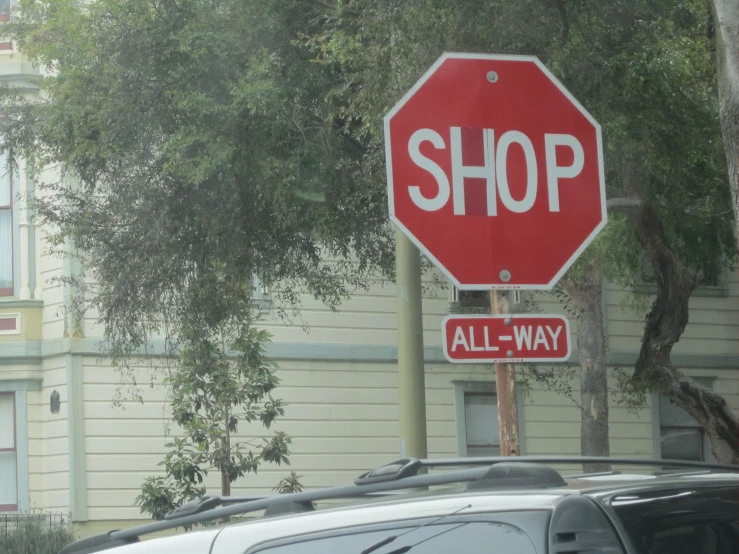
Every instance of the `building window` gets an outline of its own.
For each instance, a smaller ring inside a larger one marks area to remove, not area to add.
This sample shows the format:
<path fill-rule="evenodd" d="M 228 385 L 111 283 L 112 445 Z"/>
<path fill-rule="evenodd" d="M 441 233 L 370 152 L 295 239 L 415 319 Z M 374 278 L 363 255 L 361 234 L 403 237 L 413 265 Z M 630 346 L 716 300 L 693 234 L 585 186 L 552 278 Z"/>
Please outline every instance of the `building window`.
<path fill-rule="evenodd" d="M 450 284 L 450 313 L 461 314 L 491 314 L 490 291 L 485 290 L 481 291 L 465 291 L 457 289 L 454 285 Z M 521 304 L 521 295 L 519 290 L 512 290 L 509 295 L 511 311 L 513 311 Z"/>
<path fill-rule="evenodd" d="M 665 396 L 659 394 L 658 401 L 659 433 L 660 439 L 660 458 L 665 459 L 672 459 L 692 461 L 716 461 L 711 452 L 709 439 L 697 421 L 683 409 L 673 403 Z M 711 389 L 711 384 L 709 380 L 694 378 L 699 384 Z"/>
<path fill-rule="evenodd" d="M 0 0 L 0 22 L 9 20 L 10 16 L 11 0 Z"/>
<path fill-rule="evenodd" d="M 466 453 L 467 457 L 490 456 L 500 456 L 499 426 L 496 394 L 491 392 L 464 392 L 465 428 L 465 439 Z"/>
<path fill-rule="evenodd" d="M 0 393 L 0 511 L 14 511 L 18 509 L 17 466 L 17 454 L 15 424 L 15 399 L 13 393 Z"/>
<path fill-rule="evenodd" d="M 500 438 L 496 386 L 494 381 L 455 381 L 451 382 L 454 387 L 457 430 L 457 455 L 461 457 L 487 457 L 500 455 Z M 524 406 L 523 387 L 519 386 L 516 393 L 517 418 L 519 451 L 521 455 L 525 455 L 524 418 L 523 410 Z"/>
<path fill-rule="evenodd" d="M 0 155 L 0 296 L 13 296 L 13 235 L 12 231 L 13 225 L 12 208 L 12 180 L 10 171 L 8 170 L 7 155 Z"/>
<path fill-rule="evenodd" d="M 693 296 L 725 297 L 729 295 L 728 280 L 728 270 L 723 259 L 708 255 L 699 263 L 696 269 L 697 284 Z M 656 280 L 653 268 L 646 255 L 642 255 L 638 280 L 634 287 L 636 292 L 652 294 L 657 292 Z"/>
<path fill-rule="evenodd" d="M 252 278 L 250 283 L 252 291 L 252 303 L 260 312 L 265 313 L 270 311 L 271 307 L 271 297 L 268 288 L 261 280 L 258 276 L 254 275 Z"/>

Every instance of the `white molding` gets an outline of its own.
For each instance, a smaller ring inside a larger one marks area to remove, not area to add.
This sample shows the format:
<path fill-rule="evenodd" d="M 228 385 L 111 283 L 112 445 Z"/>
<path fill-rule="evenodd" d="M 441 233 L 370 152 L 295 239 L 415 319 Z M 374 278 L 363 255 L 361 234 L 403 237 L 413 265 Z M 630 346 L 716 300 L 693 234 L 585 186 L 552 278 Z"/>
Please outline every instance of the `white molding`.
<path fill-rule="evenodd" d="M 451 382 L 454 388 L 455 402 L 455 414 L 457 445 L 457 453 L 459 457 L 467 457 L 466 430 L 466 420 L 464 398 L 464 392 L 486 392 L 496 394 L 496 406 L 497 404 L 497 389 L 495 381 L 477 381 L 455 380 Z M 525 423 L 523 410 L 525 405 L 522 385 L 518 386 L 516 390 L 517 423 L 518 429 L 519 451 L 519 455 L 526 455 L 525 444 L 524 422 Z"/>
<path fill-rule="evenodd" d="M 653 458 L 658 459 L 662 459 L 661 442 L 661 429 L 662 429 L 659 405 L 660 394 L 656 393 L 649 394 L 651 406 L 652 426 Z M 717 376 L 688 376 L 693 380 L 705 387 L 713 390 L 713 383 Z M 705 437 L 702 447 L 704 452 L 704 456 L 711 454 L 710 449 L 710 443 Z"/>
<path fill-rule="evenodd" d="M 16 328 L 13 330 L 0 330 L 0 335 L 21 335 L 22 323 L 21 317 L 21 313 L 0 313 L 0 319 L 14 319 L 16 323 Z"/>

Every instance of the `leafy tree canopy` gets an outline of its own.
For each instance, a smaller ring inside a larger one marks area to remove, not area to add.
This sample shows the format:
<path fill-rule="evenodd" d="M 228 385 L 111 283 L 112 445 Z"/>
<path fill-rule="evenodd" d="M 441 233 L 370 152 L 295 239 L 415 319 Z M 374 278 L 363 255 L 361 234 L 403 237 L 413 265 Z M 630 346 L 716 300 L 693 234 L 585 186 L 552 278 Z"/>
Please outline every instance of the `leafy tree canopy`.
<path fill-rule="evenodd" d="M 638 195 L 653 203 L 674 249 L 686 265 L 699 268 L 710 258 L 732 263 L 735 251 L 725 167 L 718 126 L 712 44 L 703 26 L 708 14 L 703 0 L 652 2 L 633 0 L 605 4 L 591 0 L 562 1 L 343 0 L 337 3 L 314 0 L 98 0 L 84 5 L 73 0 L 21 0 L 20 15 L 6 30 L 24 53 L 52 72 L 42 83 L 44 101 L 31 103 L 8 90 L 3 97 L 3 111 L 12 118 L 4 131 L 8 144 L 38 165 L 63 162 L 82 181 L 76 192 L 49 186 L 56 194 L 39 205 L 40 212 L 60 228 L 59 239 L 70 235 L 98 278 L 99 288 L 92 297 L 114 342 L 139 347 L 147 333 L 141 322 L 167 317 L 179 322 L 194 316 L 210 327 L 243 305 L 231 301 L 244 295 L 247 277 L 257 273 L 266 284 L 280 283 L 279 291 L 294 305 L 298 284 L 333 306 L 373 268 L 392 273 L 392 239 L 386 219 L 382 116 L 444 50 L 528 54 L 540 57 L 604 127 L 609 197 Z M 626 284 L 640 278 L 643 265 L 632 219 L 615 214 L 607 231 L 585 257 L 597 256 L 607 276 Z M 355 263 L 327 263 L 325 253 L 337 259 L 351 254 Z"/>
<path fill-rule="evenodd" d="M 8 144 L 38 164 L 62 162 L 81 178 L 78 191 L 55 190 L 66 202 L 41 202 L 41 213 L 73 239 L 101 283 L 94 299 L 112 342 L 123 350 L 140 345 L 147 335 L 145 323 L 165 316 L 182 329 L 194 322 L 212 331 L 223 319 L 244 309 L 245 278 L 255 272 L 294 301 L 298 282 L 332 305 L 374 267 L 391 271 L 391 239 L 386 221 L 382 116 L 444 50 L 537 55 L 601 123 L 604 133 L 609 197 L 636 197 L 655 222 L 619 214 L 569 277 L 594 261 L 610 279 L 629 285 L 642 277 L 642 248 L 649 254 L 655 274 L 677 263 L 699 271 L 708 262 L 733 263 L 736 252 L 726 167 L 717 114 L 713 46 L 705 25 L 709 15 L 704 0 L 626 0 L 605 3 L 599 0 L 467 0 L 99 0 L 80 6 L 73 0 L 20 0 L 22 15 L 7 31 L 25 53 L 54 72 L 43 82 L 44 100 L 29 104 L 10 92 L 3 98 Z M 668 340 L 678 341 L 688 317 L 683 308 Z M 353 253 L 357 262 L 324 262 L 322 248 L 337 257 Z M 692 279 L 681 278 L 681 302 L 687 305 Z M 659 312 L 646 332 L 661 336 Z M 676 257 L 648 245 L 656 236 Z M 657 283 L 673 282 L 658 274 Z"/>
<path fill-rule="evenodd" d="M 608 192 L 609 198 L 638 196 L 653 204 L 664 225 L 670 244 L 687 266 L 699 269 L 716 259 L 725 265 L 733 263 L 736 251 L 726 168 L 718 120 L 712 43 L 706 32 L 707 8 L 702 0 L 651 2 L 636 0 L 608 3 L 584 0 L 571 2 L 482 0 L 462 3 L 449 0 L 352 0 L 342 2 L 342 10 L 328 13 L 324 32 L 305 41 L 342 79 L 334 89 L 348 133 L 355 134 L 369 145 L 369 156 L 379 165 L 384 158 L 382 116 L 443 51 L 456 51 L 534 55 L 540 58 L 603 126 Z M 614 212 L 610 225 L 581 261 L 598 257 L 601 269 L 613 280 L 628 285 L 643 277 L 643 265 L 633 220 Z"/>
<path fill-rule="evenodd" d="M 360 146 L 352 136 L 334 132 L 336 123 L 326 98 L 336 81 L 330 66 L 311 63 L 311 52 L 293 43 L 299 31 L 311 33 L 318 30 L 315 7 L 299 0 L 98 0 L 93 2 L 21 0 L 18 17 L 3 29 L 20 50 L 48 72 L 41 82 L 42 98 L 30 102 L 9 88 L 3 91 L 1 111 L 9 118 L 4 128 L 5 146 L 26 157 L 34 168 L 58 165 L 69 169 L 77 185 L 70 188 L 59 182 L 45 182 L 46 195 L 37 200 L 38 213 L 57 229 L 58 244 L 70 237 L 96 282 L 85 299 L 98 310 L 109 341 L 109 352 L 122 358 L 143 346 L 164 319 L 173 335 L 214 331 L 230 317 L 249 314 L 250 278 L 256 274 L 265 285 L 279 284 L 275 293 L 294 306 L 302 289 L 333 306 L 371 271 L 393 271 L 392 233 L 387 223 L 384 189 L 363 166 Z"/>

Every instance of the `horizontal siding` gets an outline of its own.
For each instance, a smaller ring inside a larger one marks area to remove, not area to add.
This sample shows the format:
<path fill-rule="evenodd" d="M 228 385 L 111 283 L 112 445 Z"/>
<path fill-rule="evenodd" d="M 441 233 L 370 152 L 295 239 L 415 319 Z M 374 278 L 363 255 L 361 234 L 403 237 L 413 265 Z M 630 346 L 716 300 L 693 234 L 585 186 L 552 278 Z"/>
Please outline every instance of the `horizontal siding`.
<path fill-rule="evenodd" d="M 739 274 L 735 271 L 731 271 L 728 280 L 729 297 L 703 297 L 698 294 L 692 296 L 689 303 L 689 322 L 682 337 L 672 350 L 676 354 L 739 355 Z M 612 350 L 634 352 L 639 351 L 646 313 L 636 313 L 632 310 L 623 307 L 630 294 L 610 284 L 607 290 L 607 312 L 609 345 Z M 654 298 L 650 297 L 649 306 Z"/>
<path fill-rule="evenodd" d="M 276 422 L 274 430 L 284 431 L 293 438 L 291 466 L 281 468 L 265 464 L 258 475 L 250 475 L 234 484 L 233 494 L 268 492 L 280 479 L 294 469 L 308 488 L 330 486 L 350 482 L 360 473 L 394 459 L 399 456 L 397 389 L 397 370 L 394 364 L 298 362 L 282 361 L 278 375 L 283 382 L 274 395 L 288 402 L 285 415 Z M 119 380 L 115 371 L 86 359 L 84 367 L 85 423 L 90 517 L 120 519 L 141 517 L 133 504 L 144 479 L 161 471 L 157 466 L 166 452 L 164 431 L 167 414 L 164 391 L 161 387 L 143 386 L 144 403 L 130 402 L 115 408 L 111 402 Z M 573 401 L 553 392 L 535 389 L 523 404 L 525 447 L 529 454 L 578 454 L 580 446 L 580 411 Z M 466 367 L 438 364 L 427 367 L 427 407 L 429 456 L 444 457 L 457 455 L 457 429 L 453 380 L 493 380 L 490 368 L 476 366 Z M 611 446 L 613 455 L 652 456 L 651 412 L 648 408 L 635 414 L 615 405 L 611 410 Z M 271 432 L 258 425 L 241 425 L 236 439 L 269 436 Z M 218 475 L 210 475 L 206 484 L 213 490 L 218 489 Z M 140 382 L 149 381 L 148 373 L 142 369 Z M 577 383 L 573 381 L 573 395 L 579 396 Z"/>
<path fill-rule="evenodd" d="M 298 342 L 385 345 L 395 345 L 397 341 L 397 290 L 395 284 L 373 279 L 366 290 L 358 290 L 333 312 L 320 301 L 307 294 L 300 295 L 300 316 L 289 315 L 285 318 L 277 317 L 275 310 L 263 318 L 261 325 L 272 333 L 274 342 Z M 423 312 L 424 344 L 429 347 L 441 347 L 441 326 L 443 318 L 449 313 L 449 289 L 446 281 L 436 281 L 431 274 L 424 277 L 424 284 L 429 288 L 423 292 Z M 550 294 L 537 294 L 534 299 L 542 313 L 563 314 L 563 306 Z"/>
<path fill-rule="evenodd" d="M 523 407 L 525 451 L 530 455 L 581 455 L 581 429 L 580 386 L 579 377 L 575 376 L 572 380 L 564 382 L 571 390 L 571 394 L 566 396 L 550 390 L 535 389 L 533 393 L 525 399 Z M 653 451 L 651 408 L 647 407 L 633 411 L 617 404 L 612 386 L 609 407 L 609 439 L 611 456 L 652 457 Z M 609 375 L 610 381 L 614 381 L 613 376 Z"/>
<path fill-rule="evenodd" d="M 43 374 L 43 382 L 41 391 L 30 391 L 28 395 L 29 417 L 28 422 L 29 444 L 29 485 L 32 507 L 58 511 L 67 511 L 69 507 L 69 456 L 68 441 L 66 372 L 65 361 L 63 357 L 45 359 L 42 366 Z M 55 389 L 60 395 L 60 413 L 52 414 L 50 408 L 50 396 Z"/>

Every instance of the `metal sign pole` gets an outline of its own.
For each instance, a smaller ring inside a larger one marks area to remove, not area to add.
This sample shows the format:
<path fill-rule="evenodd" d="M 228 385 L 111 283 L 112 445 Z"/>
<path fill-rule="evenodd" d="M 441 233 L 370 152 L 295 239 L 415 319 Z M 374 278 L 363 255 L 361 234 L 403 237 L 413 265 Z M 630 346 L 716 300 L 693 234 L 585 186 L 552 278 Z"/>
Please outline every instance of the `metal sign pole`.
<path fill-rule="evenodd" d="M 396 230 L 396 273 L 398 324 L 398 377 L 400 444 L 401 457 L 428 458 L 427 443 L 424 359 L 420 252 L 400 230 Z"/>

